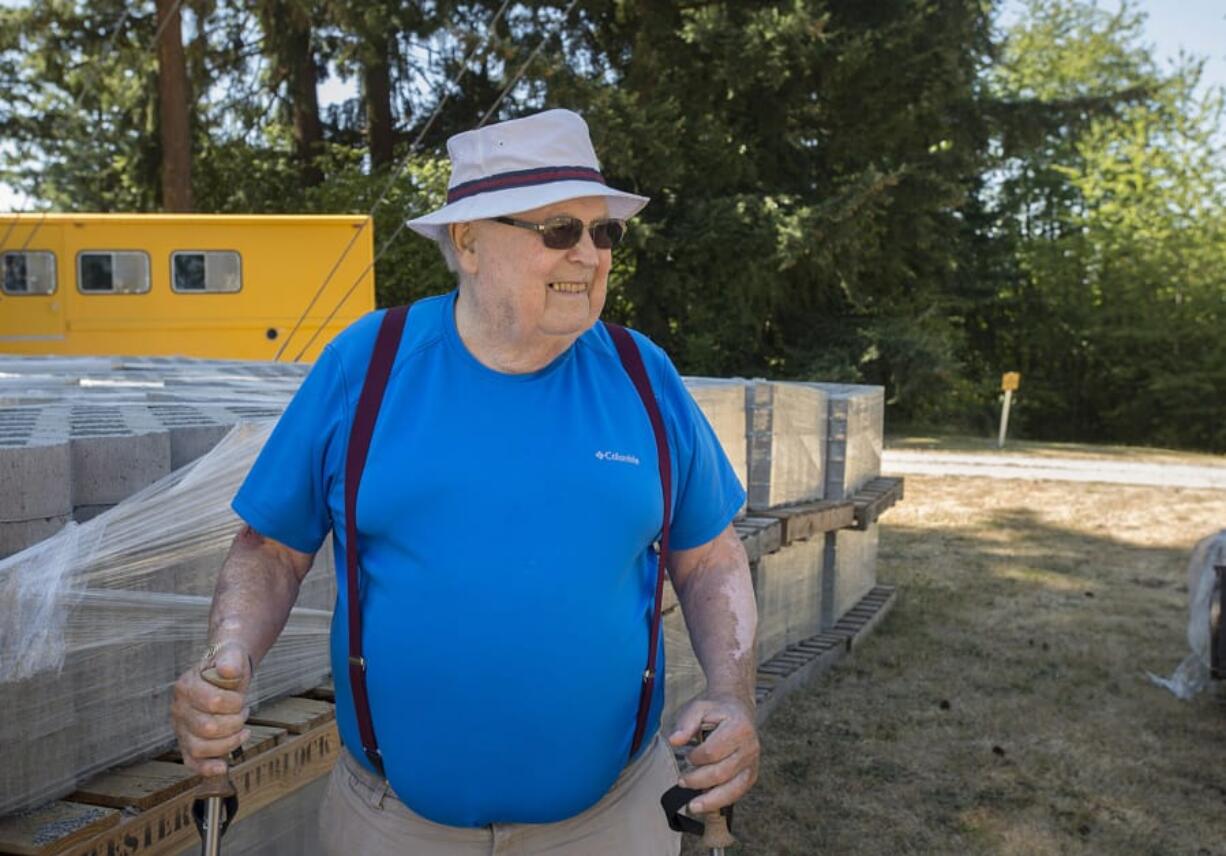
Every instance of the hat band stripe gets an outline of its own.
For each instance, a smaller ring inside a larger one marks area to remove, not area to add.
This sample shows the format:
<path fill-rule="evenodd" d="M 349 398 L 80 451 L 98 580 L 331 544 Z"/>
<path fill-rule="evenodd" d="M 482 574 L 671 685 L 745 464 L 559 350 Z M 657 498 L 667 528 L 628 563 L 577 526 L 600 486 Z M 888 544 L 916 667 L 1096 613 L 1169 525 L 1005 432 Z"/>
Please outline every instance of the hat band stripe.
<path fill-rule="evenodd" d="M 606 185 L 605 180 L 599 171 L 591 168 L 575 166 L 571 167 L 544 167 L 504 173 L 463 183 L 448 189 L 447 203 L 450 204 L 481 193 L 540 185 L 554 182 L 576 180 L 591 181 Z"/>

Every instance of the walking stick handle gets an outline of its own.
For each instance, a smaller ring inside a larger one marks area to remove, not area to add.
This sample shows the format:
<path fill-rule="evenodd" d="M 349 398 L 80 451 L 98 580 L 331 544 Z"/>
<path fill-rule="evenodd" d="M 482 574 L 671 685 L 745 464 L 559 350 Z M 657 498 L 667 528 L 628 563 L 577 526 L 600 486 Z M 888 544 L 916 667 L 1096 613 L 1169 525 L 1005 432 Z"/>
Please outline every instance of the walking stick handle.
<path fill-rule="evenodd" d="M 716 851 L 722 853 L 723 849 L 735 844 L 736 840 L 729 831 L 725 814 L 730 806 L 716 811 L 704 813 L 702 820 L 705 829 L 699 846 L 709 851 Z M 705 741 L 716 726 L 703 722 L 700 735 L 700 741 Z"/>
<path fill-rule="evenodd" d="M 219 797 L 223 798 L 234 795 L 236 791 L 227 773 L 205 777 L 198 788 L 197 794 L 199 798 Z M 226 690 L 236 690 L 242 685 L 242 678 L 230 678 L 220 675 L 214 666 L 200 672 L 203 679 L 214 686 Z"/>

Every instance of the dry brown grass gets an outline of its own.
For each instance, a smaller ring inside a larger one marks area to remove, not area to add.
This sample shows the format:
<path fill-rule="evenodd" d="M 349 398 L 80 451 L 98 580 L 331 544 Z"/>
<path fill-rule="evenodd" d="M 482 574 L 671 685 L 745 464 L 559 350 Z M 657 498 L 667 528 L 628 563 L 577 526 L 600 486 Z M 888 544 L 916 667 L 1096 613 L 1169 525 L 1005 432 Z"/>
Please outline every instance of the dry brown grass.
<path fill-rule="evenodd" d="M 1186 653 L 1186 560 L 1196 539 L 1226 525 L 1226 492 L 975 479 L 909 477 L 906 501 L 888 513 L 883 528 L 878 577 L 899 586 L 899 604 L 866 644 L 836 669 L 785 701 L 764 728 L 762 780 L 737 811 L 742 856 L 929 854 L 1226 854 L 1226 707 L 1211 692 L 1188 704 L 1147 682 L 1145 670 L 1167 674 Z"/>

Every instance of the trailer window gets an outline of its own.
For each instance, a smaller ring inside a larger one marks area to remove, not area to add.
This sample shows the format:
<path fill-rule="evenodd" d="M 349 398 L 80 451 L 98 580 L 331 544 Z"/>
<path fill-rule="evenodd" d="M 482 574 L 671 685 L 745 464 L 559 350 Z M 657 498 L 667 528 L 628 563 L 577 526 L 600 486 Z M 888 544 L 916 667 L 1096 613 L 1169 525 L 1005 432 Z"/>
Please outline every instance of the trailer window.
<path fill-rule="evenodd" d="M 175 292 L 194 293 L 231 293 L 240 291 L 242 286 L 240 254 L 232 251 L 177 251 L 172 254 L 172 288 Z"/>
<path fill-rule="evenodd" d="M 56 289 L 56 278 L 55 257 L 53 253 L 42 251 L 15 251 L 3 253 L 3 293 L 10 295 L 39 295 L 52 294 Z"/>
<path fill-rule="evenodd" d="M 150 290 L 150 267 L 148 255 L 141 251 L 91 251 L 78 254 L 78 289 L 84 293 L 123 293 L 130 294 L 145 293 Z"/>

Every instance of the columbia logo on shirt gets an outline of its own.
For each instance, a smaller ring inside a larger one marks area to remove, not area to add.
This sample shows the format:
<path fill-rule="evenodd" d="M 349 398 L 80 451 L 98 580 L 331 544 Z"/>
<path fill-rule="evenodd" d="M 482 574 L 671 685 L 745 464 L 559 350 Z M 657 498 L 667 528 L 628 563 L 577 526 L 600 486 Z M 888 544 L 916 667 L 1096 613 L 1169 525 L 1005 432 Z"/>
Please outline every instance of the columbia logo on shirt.
<path fill-rule="evenodd" d="M 631 464 L 636 466 L 640 464 L 640 460 L 637 456 L 602 450 L 595 453 L 596 459 L 603 461 L 608 461 Z"/>

